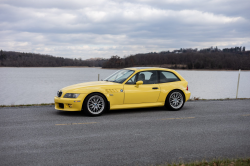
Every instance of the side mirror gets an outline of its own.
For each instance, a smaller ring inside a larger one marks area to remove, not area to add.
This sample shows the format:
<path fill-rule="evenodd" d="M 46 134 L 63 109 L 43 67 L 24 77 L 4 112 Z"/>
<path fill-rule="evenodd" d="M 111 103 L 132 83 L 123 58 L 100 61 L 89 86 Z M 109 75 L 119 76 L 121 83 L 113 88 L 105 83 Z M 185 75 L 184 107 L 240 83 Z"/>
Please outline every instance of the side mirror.
<path fill-rule="evenodd" d="M 137 81 L 136 84 L 137 87 L 139 87 L 139 85 L 143 84 L 143 81 Z"/>

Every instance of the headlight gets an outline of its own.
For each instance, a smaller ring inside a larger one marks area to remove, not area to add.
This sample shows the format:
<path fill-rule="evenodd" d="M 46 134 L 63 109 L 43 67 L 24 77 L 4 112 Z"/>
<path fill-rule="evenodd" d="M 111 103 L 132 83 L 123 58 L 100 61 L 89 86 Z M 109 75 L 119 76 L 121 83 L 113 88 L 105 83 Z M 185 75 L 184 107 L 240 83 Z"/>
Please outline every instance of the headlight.
<path fill-rule="evenodd" d="M 76 98 L 81 94 L 71 93 L 66 93 L 64 96 L 64 98 Z"/>
<path fill-rule="evenodd" d="M 61 97 L 62 93 L 62 91 L 60 89 L 57 93 L 57 96 L 60 97 Z"/>

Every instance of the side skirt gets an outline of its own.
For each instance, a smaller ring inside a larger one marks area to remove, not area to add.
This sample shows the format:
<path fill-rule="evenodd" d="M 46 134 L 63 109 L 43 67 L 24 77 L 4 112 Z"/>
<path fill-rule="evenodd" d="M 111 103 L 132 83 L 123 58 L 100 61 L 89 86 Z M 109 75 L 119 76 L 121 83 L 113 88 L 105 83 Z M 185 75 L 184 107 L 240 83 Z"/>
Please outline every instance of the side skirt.
<path fill-rule="evenodd" d="M 130 104 L 116 105 L 110 106 L 110 110 L 123 109 L 128 109 L 139 108 L 154 107 L 160 107 L 164 106 L 165 103 L 163 102 L 158 102 L 156 103 L 146 103 L 134 104 Z"/>

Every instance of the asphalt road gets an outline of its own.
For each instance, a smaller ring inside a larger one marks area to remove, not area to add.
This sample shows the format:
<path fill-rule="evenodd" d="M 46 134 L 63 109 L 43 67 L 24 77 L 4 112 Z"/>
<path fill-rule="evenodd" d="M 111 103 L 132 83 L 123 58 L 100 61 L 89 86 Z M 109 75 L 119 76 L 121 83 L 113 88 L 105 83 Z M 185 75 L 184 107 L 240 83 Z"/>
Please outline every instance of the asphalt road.
<path fill-rule="evenodd" d="M 166 162 L 171 163 L 175 161 L 192 161 L 206 159 L 221 158 L 250 157 L 250 100 L 227 100 L 223 101 L 203 101 L 187 102 L 182 110 L 175 112 L 171 111 L 167 111 L 162 108 L 155 108 L 111 111 L 99 117 L 88 117 L 83 115 L 78 112 L 63 112 L 55 110 L 53 106 L 46 106 L 10 108 L 0 108 L 0 165 L 106 165 L 139 165 L 162 164 Z"/>

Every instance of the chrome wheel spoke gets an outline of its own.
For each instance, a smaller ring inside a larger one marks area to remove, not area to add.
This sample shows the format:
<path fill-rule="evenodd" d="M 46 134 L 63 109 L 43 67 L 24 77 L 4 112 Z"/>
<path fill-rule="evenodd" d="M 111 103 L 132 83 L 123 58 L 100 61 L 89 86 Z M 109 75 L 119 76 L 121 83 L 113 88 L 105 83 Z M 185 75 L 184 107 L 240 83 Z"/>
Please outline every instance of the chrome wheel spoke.
<path fill-rule="evenodd" d="M 183 102 L 183 95 L 179 92 L 174 92 L 170 95 L 169 100 L 169 102 L 172 108 L 176 109 L 180 108 L 183 104 L 184 100 Z"/>
<path fill-rule="evenodd" d="M 96 115 L 101 113 L 104 110 L 105 106 L 104 100 L 101 96 L 97 95 L 95 95 L 91 97 L 90 98 L 87 103 L 87 107 L 88 111 L 92 114 L 96 114 Z"/>

